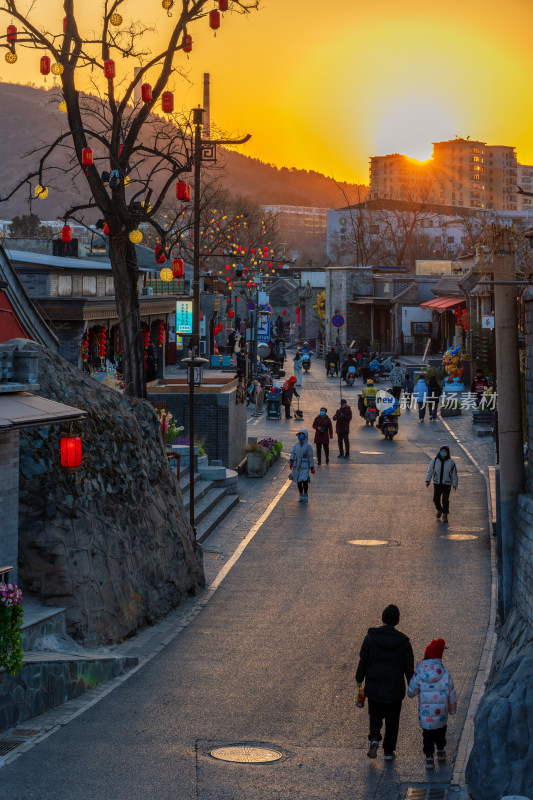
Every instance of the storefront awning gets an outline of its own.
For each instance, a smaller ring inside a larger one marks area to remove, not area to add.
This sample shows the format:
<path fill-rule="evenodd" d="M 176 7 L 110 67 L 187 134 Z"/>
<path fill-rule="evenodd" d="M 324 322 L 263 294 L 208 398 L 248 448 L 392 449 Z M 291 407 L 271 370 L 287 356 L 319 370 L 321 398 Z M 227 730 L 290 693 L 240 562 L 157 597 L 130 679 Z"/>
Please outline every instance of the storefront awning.
<path fill-rule="evenodd" d="M 427 310 L 435 311 L 442 313 L 448 310 L 461 305 L 465 303 L 465 299 L 456 297 L 439 297 L 432 300 L 425 302 L 420 305 L 420 308 Z"/>

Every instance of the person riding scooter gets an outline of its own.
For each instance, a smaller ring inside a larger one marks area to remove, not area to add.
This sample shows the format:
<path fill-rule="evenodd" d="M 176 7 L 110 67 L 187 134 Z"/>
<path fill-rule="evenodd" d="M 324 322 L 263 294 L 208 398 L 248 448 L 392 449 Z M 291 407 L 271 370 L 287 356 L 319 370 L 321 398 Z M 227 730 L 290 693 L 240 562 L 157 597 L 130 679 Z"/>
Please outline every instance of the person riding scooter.
<path fill-rule="evenodd" d="M 368 420 L 368 412 L 369 408 L 373 409 L 375 414 L 376 404 L 376 400 L 377 390 L 372 379 L 368 378 L 366 385 L 363 389 L 361 393 L 361 397 L 365 410 L 363 416 Z"/>
<path fill-rule="evenodd" d="M 329 351 L 326 355 L 325 360 L 326 371 L 326 375 L 329 375 L 331 368 L 334 368 L 336 376 L 338 375 L 339 369 L 339 356 L 334 347 L 332 346 Z"/>
<path fill-rule="evenodd" d="M 347 357 L 343 362 L 342 367 L 342 379 L 346 381 L 347 374 L 350 367 L 354 367 L 353 371 L 355 375 L 356 362 L 351 353 Z"/>

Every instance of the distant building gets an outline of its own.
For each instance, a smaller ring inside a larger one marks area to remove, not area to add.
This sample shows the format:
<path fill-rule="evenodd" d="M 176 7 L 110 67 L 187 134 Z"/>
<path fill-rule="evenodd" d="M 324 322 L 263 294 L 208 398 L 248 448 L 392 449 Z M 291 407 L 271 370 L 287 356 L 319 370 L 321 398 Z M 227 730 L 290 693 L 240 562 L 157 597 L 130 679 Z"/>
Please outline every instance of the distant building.
<path fill-rule="evenodd" d="M 327 231 L 327 209 L 318 207 L 279 205 L 264 205 L 260 207 L 264 213 L 277 215 L 277 228 L 281 241 L 286 247 L 287 251 L 293 251 L 299 255 L 310 257 L 313 261 L 323 259 L 326 253 Z"/>
<path fill-rule="evenodd" d="M 517 164 L 517 185 L 522 188 L 526 192 L 533 192 L 533 165 L 525 165 Z M 517 201 L 518 209 L 524 211 L 533 211 L 533 198 L 518 193 L 516 199 Z"/>

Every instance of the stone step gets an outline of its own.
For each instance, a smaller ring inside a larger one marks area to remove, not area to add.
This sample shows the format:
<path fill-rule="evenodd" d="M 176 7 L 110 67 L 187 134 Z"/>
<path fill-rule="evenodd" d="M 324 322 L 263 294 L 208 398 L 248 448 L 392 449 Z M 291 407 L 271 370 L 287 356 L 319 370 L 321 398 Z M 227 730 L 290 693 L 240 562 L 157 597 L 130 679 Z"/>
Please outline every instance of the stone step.
<path fill-rule="evenodd" d="M 197 515 L 197 509 L 200 501 L 204 498 L 207 493 L 216 488 L 214 482 L 212 481 L 200 479 L 195 484 L 195 489 L 194 493 L 195 501 L 195 515 Z M 187 485 L 187 491 L 183 493 L 184 507 L 185 511 L 188 512 L 190 507 L 189 487 Z"/>
<path fill-rule="evenodd" d="M 65 609 L 56 607 L 48 607 L 35 602 L 27 601 L 23 601 L 24 615 L 22 629 L 22 647 L 24 651 L 32 650 L 34 643 L 43 637 L 49 635 L 64 635 L 66 632 L 66 626 Z"/>
<path fill-rule="evenodd" d="M 180 487 L 183 494 L 188 493 L 189 489 L 190 479 L 190 475 L 188 469 L 184 472 L 182 469 L 180 480 Z M 202 477 L 199 472 L 194 474 L 194 480 L 195 484 L 199 482 Z"/>
<path fill-rule="evenodd" d="M 239 502 L 239 497 L 234 494 L 225 494 L 219 501 L 211 511 L 203 517 L 200 523 L 196 525 L 197 535 L 197 541 L 201 543 L 205 541 L 218 525 Z"/>
<path fill-rule="evenodd" d="M 220 488 L 211 488 L 195 505 L 195 524 L 198 525 L 212 510 L 216 508 L 221 501 L 228 494 L 225 486 Z"/>

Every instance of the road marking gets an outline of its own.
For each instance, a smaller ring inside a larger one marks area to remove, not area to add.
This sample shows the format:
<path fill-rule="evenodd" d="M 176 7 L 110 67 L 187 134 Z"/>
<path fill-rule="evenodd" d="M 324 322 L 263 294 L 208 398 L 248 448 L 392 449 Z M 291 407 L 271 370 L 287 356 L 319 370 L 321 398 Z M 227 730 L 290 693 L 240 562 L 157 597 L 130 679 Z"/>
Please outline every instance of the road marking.
<path fill-rule="evenodd" d="M 360 454 L 364 454 L 377 455 L 386 454 L 382 451 L 359 451 Z"/>

